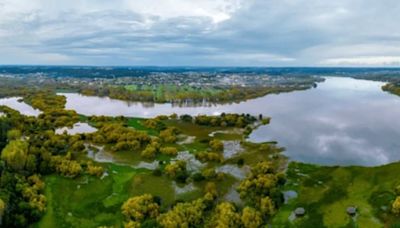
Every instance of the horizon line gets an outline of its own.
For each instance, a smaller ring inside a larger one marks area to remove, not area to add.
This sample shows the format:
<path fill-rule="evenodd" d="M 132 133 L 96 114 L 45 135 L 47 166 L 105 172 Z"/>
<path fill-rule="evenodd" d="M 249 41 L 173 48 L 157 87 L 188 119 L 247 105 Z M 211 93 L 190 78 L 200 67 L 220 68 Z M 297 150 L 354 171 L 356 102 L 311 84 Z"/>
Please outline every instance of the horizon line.
<path fill-rule="evenodd" d="M 171 66 L 165 65 L 90 65 L 60 64 L 0 64 L 0 67 L 21 67 L 28 66 L 35 67 L 33 66 L 40 67 L 114 67 L 118 68 L 119 67 L 123 68 L 127 67 L 136 68 L 149 68 L 153 67 L 154 68 L 326 68 L 339 68 L 360 69 L 364 68 L 375 69 L 400 69 L 400 66 L 239 66 L 231 65 L 227 66 L 209 65 L 202 65 L 198 66 L 190 65 L 169 65 Z"/>

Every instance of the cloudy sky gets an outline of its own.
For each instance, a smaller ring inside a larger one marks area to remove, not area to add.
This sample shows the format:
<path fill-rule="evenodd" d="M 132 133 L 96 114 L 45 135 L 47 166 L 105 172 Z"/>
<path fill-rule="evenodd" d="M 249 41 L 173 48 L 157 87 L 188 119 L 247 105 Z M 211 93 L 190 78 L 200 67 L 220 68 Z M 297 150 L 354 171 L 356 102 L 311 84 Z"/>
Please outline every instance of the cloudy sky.
<path fill-rule="evenodd" d="M 246 0 L 75 0 L 0 0 L 0 64 L 46 64 L 69 65 L 102 65 L 223 66 L 400 66 L 400 1 L 395 0 Z"/>

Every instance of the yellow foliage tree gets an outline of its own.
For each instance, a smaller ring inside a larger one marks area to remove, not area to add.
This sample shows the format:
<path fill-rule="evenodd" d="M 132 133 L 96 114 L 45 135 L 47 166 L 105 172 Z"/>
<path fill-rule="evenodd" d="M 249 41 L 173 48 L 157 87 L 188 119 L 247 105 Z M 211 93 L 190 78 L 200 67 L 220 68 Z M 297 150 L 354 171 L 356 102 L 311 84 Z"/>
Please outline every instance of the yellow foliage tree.
<path fill-rule="evenodd" d="M 392 212 L 397 215 L 400 215 L 400 196 L 397 196 L 395 200 L 392 204 Z"/>
<path fill-rule="evenodd" d="M 218 195 L 218 192 L 216 184 L 213 182 L 208 182 L 205 186 L 204 191 L 205 195 L 204 198 L 209 201 L 211 201 L 215 199 Z"/>
<path fill-rule="evenodd" d="M 22 196 L 28 201 L 30 207 L 37 210 L 42 213 L 45 212 L 46 208 L 46 197 L 42 194 L 41 193 L 44 189 L 45 185 L 43 181 L 40 179 L 38 175 L 33 175 L 28 178 L 28 183 L 25 183 L 21 186 L 20 187 L 22 192 Z"/>
<path fill-rule="evenodd" d="M 267 196 L 267 197 L 262 198 L 260 201 L 260 209 L 263 214 L 267 215 L 271 215 L 275 213 L 275 208 L 274 203 L 271 198 Z"/>
<path fill-rule="evenodd" d="M 175 143 L 177 139 L 176 134 L 178 129 L 171 127 L 160 132 L 159 137 L 164 141 L 162 142 L 169 143 Z"/>
<path fill-rule="evenodd" d="M 196 158 L 202 162 L 211 162 L 209 161 L 222 162 L 223 160 L 223 155 L 219 153 L 213 152 L 198 152 L 200 153 L 196 153 Z"/>
<path fill-rule="evenodd" d="M 20 131 L 16 129 L 13 129 L 7 132 L 7 139 L 10 140 L 16 140 L 20 139 L 22 135 Z"/>
<path fill-rule="evenodd" d="M 241 219 L 244 228 L 256 228 L 260 227 L 263 222 L 261 213 L 255 209 L 250 207 L 245 207 L 242 212 Z"/>
<path fill-rule="evenodd" d="M 182 160 L 179 160 L 173 163 L 169 163 L 171 164 L 166 165 L 165 170 L 166 174 L 171 177 L 175 177 L 178 173 L 186 170 L 186 162 Z"/>
<path fill-rule="evenodd" d="M 154 203 L 154 198 L 152 195 L 148 194 L 144 194 L 144 195 L 133 197 L 127 200 L 121 207 L 122 213 L 125 217 L 129 224 L 130 221 L 138 222 L 142 222 L 144 220 L 148 218 L 156 218 L 159 214 L 159 206 L 155 201 Z M 132 225 L 136 223 L 131 223 Z"/>
<path fill-rule="evenodd" d="M 175 156 L 177 155 L 178 151 L 175 147 L 162 147 L 160 150 L 161 153 L 166 155 Z"/>
<path fill-rule="evenodd" d="M 272 166 L 269 162 L 260 162 L 252 168 L 250 175 L 240 183 L 237 189 L 240 194 L 241 198 L 245 199 L 251 204 L 258 207 L 264 215 L 265 214 L 272 215 L 275 210 L 275 204 L 274 200 L 281 200 L 276 195 L 281 194 L 278 187 L 281 181 L 281 176 L 276 174 Z"/>
<path fill-rule="evenodd" d="M 204 211 L 207 207 L 203 199 L 198 199 L 191 202 L 179 203 L 169 211 L 165 213 L 160 215 L 157 220 L 162 227 L 169 228 L 178 228 L 199 227 L 203 223 Z"/>
<path fill-rule="evenodd" d="M 157 149 L 154 147 L 150 145 L 149 145 L 141 152 L 141 156 L 145 158 L 149 158 L 150 159 L 155 157 L 157 152 Z"/>
<path fill-rule="evenodd" d="M 26 141 L 18 140 L 12 140 L 14 141 L 10 141 L 8 145 L 4 148 L 1 154 L 1 159 L 5 161 L 8 166 L 15 170 L 21 170 L 25 167 L 28 155 L 28 144 Z"/>
<path fill-rule="evenodd" d="M 141 227 L 141 223 L 134 221 L 130 221 L 126 223 L 125 222 L 124 227 L 127 228 L 139 228 Z"/>
<path fill-rule="evenodd" d="M 94 165 L 90 160 L 87 164 L 87 172 L 89 175 L 96 176 L 100 177 L 103 173 L 104 171 L 103 167 Z"/>
<path fill-rule="evenodd" d="M 71 177 L 75 177 L 79 175 L 82 171 L 82 169 L 81 164 L 74 160 L 70 160 L 69 156 L 68 155 L 64 157 L 58 155 L 56 156 L 52 156 L 50 162 L 50 166 L 56 170 L 59 173 L 65 176 Z"/>
<path fill-rule="evenodd" d="M 215 151 L 220 152 L 224 150 L 224 145 L 221 141 L 217 139 L 214 139 L 210 141 L 209 144 L 209 145 L 213 151 Z"/>
<path fill-rule="evenodd" d="M 240 227 L 240 223 L 241 223 L 240 219 L 240 215 L 236 212 L 236 209 L 234 205 L 228 202 L 223 202 L 219 204 L 218 204 L 212 217 L 211 218 L 210 222 L 207 227 L 220 228 Z"/>

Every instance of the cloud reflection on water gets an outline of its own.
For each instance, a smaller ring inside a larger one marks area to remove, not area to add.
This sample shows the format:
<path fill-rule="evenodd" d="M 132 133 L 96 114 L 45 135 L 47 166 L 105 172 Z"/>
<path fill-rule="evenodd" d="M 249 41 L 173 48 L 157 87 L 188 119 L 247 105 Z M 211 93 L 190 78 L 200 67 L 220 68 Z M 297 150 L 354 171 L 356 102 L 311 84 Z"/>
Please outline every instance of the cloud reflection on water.
<path fill-rule="evenodd" d="M 400 122 L 396 120 L 400 115 L 400 98 L 384 92 L 380 89 L 384 83 L 346 78 L 327 77 L 325 83 L 320 83 L 316 89 L 268 96 L 236 104 L 231 104 L 208 107 L 174 107 L 169 104 L 156 104 L 150 108 L 137 103 L 128 104 L 122 101 L 112 100 L 107 98 L 87 97 L 76 94 L 67 94 L 67 108 L 76 110 L 80 113 L 88 115 L 120 115 L 149 117 L 161 114 L 212 114 L 224 112 L 247 113 L 257 115 L 261 113 L 265 116 L 272 116 L 271 125 L 261 127 L 251 135 L 250 139 L 254 141 L 278 141 L 281 146 L 287 148 L 286 154 L 293 160 L 330 165 L 379 165 L 400 160 Z"/>

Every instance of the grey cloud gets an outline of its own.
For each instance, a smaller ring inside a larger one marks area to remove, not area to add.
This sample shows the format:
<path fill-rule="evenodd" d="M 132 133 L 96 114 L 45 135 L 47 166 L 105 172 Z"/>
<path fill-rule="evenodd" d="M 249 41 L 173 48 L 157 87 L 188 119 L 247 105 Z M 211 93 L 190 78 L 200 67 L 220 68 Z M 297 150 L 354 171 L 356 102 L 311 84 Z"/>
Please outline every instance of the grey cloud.
<path fill-rule="evenodd" d="M 59 5 L 53 3 L 51 10 L 37 7 L 30 10 L 25 8 L 13 14 L 7 13 L 0 21 L 0 51 L 7 54 L 0 57 L 0 63 L 31 64 L 46 64 L 46 59 L 36 62 L 34 55 L 64 56 L 59 64 L 64 64 L 148 65 L 261 65 L 265 66 L 298 65 L 317 65 L 329 62 L 341 64 L 337 59 L 356 59 L 347 63 L 355 63 L 376 57 L 376 61 L 368 61 L 378 65 L 380 59 L 399 57 L 400 31 L 398 27 L 400 2 L 393 0 L 374 1 L 370 0 L 340 0 L 336 1 L 300 0 L 250 0 L 241 2 L 241 8 L 230 10 L 230 19 L 214 24 L 213 18 L 207 16 L 153 15 L 146 14 L 127 8 L 123 1 L 116 1 L 114 5 L 103 1 L 81 1 L 76 7 L 67 7 L 70 3 L 61 0 Z M 3 3 L 0 9 L 0 13 L 8 6 Z"/>

